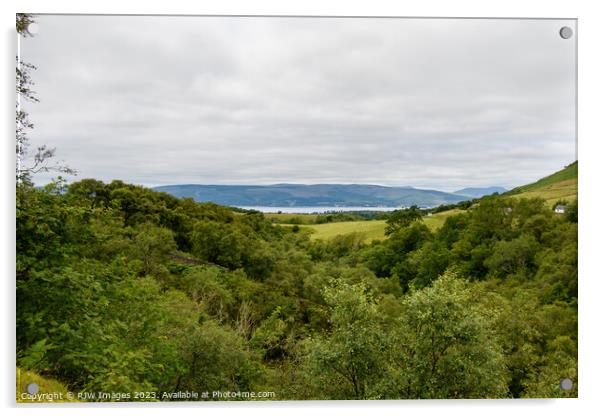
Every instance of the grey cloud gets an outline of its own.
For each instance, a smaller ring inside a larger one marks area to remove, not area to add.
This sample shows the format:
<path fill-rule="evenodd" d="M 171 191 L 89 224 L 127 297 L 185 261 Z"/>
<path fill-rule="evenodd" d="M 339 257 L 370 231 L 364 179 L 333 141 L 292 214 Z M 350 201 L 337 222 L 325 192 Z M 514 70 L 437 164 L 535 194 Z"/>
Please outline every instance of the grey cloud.
<path fill-rule="evenodd" d="M 57 147 L 59 156 L 80 172 L 80 176 L 145 184 L 192 183 L 240 184 L 285 182 L 308 183 L 371 183 L 418 186 L 445 190 L 484 185 L 516 186 L 548 174 L 575 160 L 574 106 L 575 42 L 558 37 L 561 25 L 575 26 L 573 21 L 539 20 L 341 19 L 82 16 L 39 16 L 40 34 L 22 42 L 22 56 L 39 67 L 33 75 L 41 103 L 26 105 L 36 126 L 31 135 L 32 146 L 43 143 Z M 51 178 L 48 174 L 35 179 L 42 184 Z"/>

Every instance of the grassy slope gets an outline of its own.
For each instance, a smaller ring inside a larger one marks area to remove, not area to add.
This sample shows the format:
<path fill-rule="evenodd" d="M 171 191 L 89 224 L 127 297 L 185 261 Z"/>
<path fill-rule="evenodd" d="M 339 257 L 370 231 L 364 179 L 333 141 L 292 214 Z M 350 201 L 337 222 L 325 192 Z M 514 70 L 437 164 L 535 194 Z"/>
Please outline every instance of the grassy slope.
<path fill-rule="evenodd" d="M 16 401 L 19 403 L 33 403 L 56 402 L 68 402 L 76 401 L 78 400 L 68 399 L 67 396 L 68 389 L 63 384 L 56 380 L 43 377 L 31 371 L 28 371 L 17 368 L 16 387 Z M 26 393 L 26 385 L 33 382 L 39 386 L 39 394 L 48 393 L 62 393 L 63 400 L 58 400 L 42 401 L 23 399 L 20 397 L 22 393 Z"/>
<path fill-rule="evenodd" d="M 553 174 L 543 178 L 533 183 L 515 188 L 504 195 L 513 196 L 511 197 L 530 198 L 536 197 L 543 198 L 551 206 L 557 201 L 562 199 L 571 201 L 577 198 L 578 162 L 574 162 L 563 169 Z"/>

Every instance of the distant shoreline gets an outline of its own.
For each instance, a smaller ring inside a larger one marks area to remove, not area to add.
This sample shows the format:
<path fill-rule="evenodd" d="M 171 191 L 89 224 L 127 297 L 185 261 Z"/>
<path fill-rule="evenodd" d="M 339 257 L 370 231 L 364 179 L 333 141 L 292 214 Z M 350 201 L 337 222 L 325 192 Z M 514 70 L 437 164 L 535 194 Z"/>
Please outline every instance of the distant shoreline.
<path fill-rule="evenodd" d="M 258 206 L 237 206 L 235 207 L 247 210 L 254 210 L 266 213 L 276 213 L 299 214 L 311 214 L 316 213 L 321 214 L 331 212 L 346 212 L 369 211 L 386 212 L 408 208 L 404 206 L 392 207 L 365 207 L 351 206 L 347 207 L 341 206 L 333 206 L 329 207 L 319 206 L 314 206 L 302 207 L 304 206 L 284 207 Z"/>

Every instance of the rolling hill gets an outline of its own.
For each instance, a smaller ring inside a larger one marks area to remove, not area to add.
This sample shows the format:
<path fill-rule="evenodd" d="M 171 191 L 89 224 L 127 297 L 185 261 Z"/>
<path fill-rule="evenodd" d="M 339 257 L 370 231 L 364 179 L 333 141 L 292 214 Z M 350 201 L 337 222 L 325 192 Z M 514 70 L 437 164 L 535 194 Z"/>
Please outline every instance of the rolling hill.
<path fill-rule="evenodd" d="M 483 196 L 490 195 L 496 192 L 500 194 L 505 192 L 508 190 L 502 187 L 496 186 L 490 187 L 482 187 L 464 188 L 454 192 L 454 194 L 465 196 L 472 198 L 479 198 Z"/>
<path fill-rule="evenodd" d="M 345 207 L 395 207 L 416 205 L 424 207 L 431 207 L 443 204 L 455 203 L 472 198 L 468 196 L 433 190 L 419 189 L 408 187 L 391 187 L 375 185 L 353 185 L 331 184 L 305 185 L 299 184 L 253 185 L 171 185 L 154 187 L 154 190 L 168 193 L 177 197 L 189 197 L 199 202 L 212 202 L 223 205 L 238 206 L 290 207 L 328 207 L 332 206 Z"/>
<path fill-rule="evenodd" d="M 561 170 L 532 183 L 515 188 L 505 193 L 506 196 L 531 198 L 535 197 L 542 198 L 551 205 L 560 200 L 571 201 L 577 198 L 578 186 L 578 162 L 576 161 Z"/>

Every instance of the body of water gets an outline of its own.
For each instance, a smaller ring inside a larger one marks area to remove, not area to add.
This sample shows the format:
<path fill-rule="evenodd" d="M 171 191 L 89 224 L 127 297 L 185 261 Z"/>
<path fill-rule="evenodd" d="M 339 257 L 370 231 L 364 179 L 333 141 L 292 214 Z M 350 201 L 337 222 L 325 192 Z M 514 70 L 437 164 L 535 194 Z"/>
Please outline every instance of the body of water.
<path fill-rule="evenodd" d="M 250 210 L 255 210 L 266 213 L 293 213 L 300 214 L 315 213 L 338 212 L 363 211 L 375 211 L 384 212 L 407 208 L 405 207 L 335 207 L 337 206 L 329 207 L 277 207 L 255 206 L 239 206 L 238 208 Z"/>

